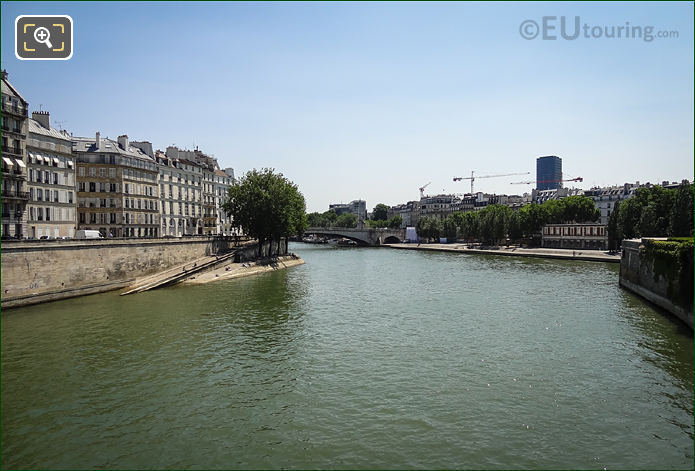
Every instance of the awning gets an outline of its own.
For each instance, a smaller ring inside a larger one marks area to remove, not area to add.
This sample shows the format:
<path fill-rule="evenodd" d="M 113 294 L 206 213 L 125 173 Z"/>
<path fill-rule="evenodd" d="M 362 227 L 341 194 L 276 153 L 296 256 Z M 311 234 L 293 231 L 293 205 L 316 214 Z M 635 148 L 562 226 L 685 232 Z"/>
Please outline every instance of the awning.
<path fill-rule="evenodd" d="M 19 167 L 24 168 L 26 168 L 26 166 L 23 161 L 19 159 L 15 159 L 15 160 L 19 166 Z"/>
<path fill-rule="evenodd" d="M 41 155 L 37 154 L 35 154 L 36 159 L 37 163 L 43 163 L 43 157 Z"/>
<path fill-rule="evenodd" d="M 15 164 L 10 159 L 6 157 L 2 157 L 3 161 L 9 166 L 13 166 Z"/>
<path fill-rule="evenodd" d="M 72 168 L 74 164 L 73 165 L 73 161 L 69 160 L 68 159 L 67 163 L 70 168 Z"/>
<path fill-rule="evenodd" d="M 59 159 L 57 157 L 53 157 L 53 163 L 57 166 L 59 163 Z"/>

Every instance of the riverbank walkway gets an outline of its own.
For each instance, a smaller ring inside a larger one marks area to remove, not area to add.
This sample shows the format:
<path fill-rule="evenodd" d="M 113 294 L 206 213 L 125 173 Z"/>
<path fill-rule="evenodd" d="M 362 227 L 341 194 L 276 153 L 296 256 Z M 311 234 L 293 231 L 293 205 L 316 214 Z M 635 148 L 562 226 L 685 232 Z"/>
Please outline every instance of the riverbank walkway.
<path fill-rule="evenodd" d="M 523 257 L 528 257 L 558 259 L 592 261 L 614 263 L 620 263 L 621 256 L 620 253 L 612 254 L 606 251 L 592 250 L 555 249 L 551 248 L 525 248 L 514 246 L 503 246 L 482 248 L 478 246 L 474 246 L 470 249 L 470 244 L 461 243 L 443 244 L 434 243 L 432 244 L 402 243 L 400 244 L 384 244 L 383 246 L 397 249 L 414 250 L 421 250 L 475 254 L 484 254 Z"/>

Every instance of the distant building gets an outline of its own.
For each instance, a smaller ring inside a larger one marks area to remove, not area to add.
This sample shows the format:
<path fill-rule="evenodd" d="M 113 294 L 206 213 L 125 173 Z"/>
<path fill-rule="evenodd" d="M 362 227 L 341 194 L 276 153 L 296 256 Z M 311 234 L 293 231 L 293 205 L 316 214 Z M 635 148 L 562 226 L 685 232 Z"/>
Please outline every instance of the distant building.
<path fill-rule="evenodd" d="M 601 224 L 593 223 L 573 223 L 571 224 L 551 224 L 543 226 L 541 233 L 542 235 L 542 247 L 553 248 L 578 249 L 590 249 L 601 250 L 607 248 L 608 239 L 606 226 Z"/>
<path fill-rule="evenodd" d="M 12 237 L 21 238 L 26 236 L 26 206 L 29 199 L 29 194 L 27 184 L 27 166 L 26 143 L 28 123 L 28 103 L 8 80 L 8 73 L 3 69 L 1 78 L 2 116 L 2 148 L 1 176 L 2 191 L 1 195 L 2 201 L 2 237 Z"/>
<path fill-rule="evenodd" d="M 549 190 L 562 188 L 562 158 L 555 156 L 545 156 L 537 158 L 536 185 L 536 190 Z"/>
<path fill-rule="evenodd" d="M 145 153 L 138 147 L 130 146 L 127 134 L 119 136 L 117 141 L 104 138 L 97 131 L 95 138 L 73 137 L 73 152 L 76 156 L 77 178 L 78 229 L 87 229 L 98 230 L 106 237 L 158 237 L 160 233 L 160 221 L 158 175 L 158 167 L 154 159 Z"/>
<path fill-rule="evenodd" d="M 420 217 L 437 217 L 441 219 L 444 219 L 457 210 L 457 205 L 459 205 L 462 199 L 454 195 L 449 195 L 441 194 L 439 195 L 422 197 L 419 202 L 418 215 Z"/>
<path fill-rule="evenodd" d="M 413 226 L 417 223 L 417 209 L 420 202 L 414 201 L 406 202 L 408 203 L 391 206 L 387 212 L 387 219 L 390 219 L 396 216 L 400 216 L 402 220 L 401 228 Z"/>
<path fill-rule="evenodd" d="M 353 200 L 352 202 L 345 204 L 341 203 L 329 205 L 329 210 L 334 210 L 338 216 L 342 215 L 347 213 L 354 214 L 357 218 L 358 223 L 363 221 L 367 219 L 367 212 L 366 201 L 362 200 Z"/>
<path fill-rule="evenodd" d="M 565 188 L 557 188 L 559 189 L 543 190 L 532 190 L 531 199 L 533 203 L 541 204 L 549 200 L 555 200 L 570 196 L 576 196 L 584 194 L 584 190 L 580 189 L 572 188 L 573 189 Z"/>
<path fill-rule="evenodd" d="M 77 226 L 77 210 L 75 168 L 71 137 L 66 131 L 59 131 L 50 126 L 50 114 L 44 111 L 32 113 L 32 117 L 28 121 L 27 155 L 29 199 L 27 206 L 27 237 L 36 238 L 46 237 L 50 238 L 73 237 Z"/>

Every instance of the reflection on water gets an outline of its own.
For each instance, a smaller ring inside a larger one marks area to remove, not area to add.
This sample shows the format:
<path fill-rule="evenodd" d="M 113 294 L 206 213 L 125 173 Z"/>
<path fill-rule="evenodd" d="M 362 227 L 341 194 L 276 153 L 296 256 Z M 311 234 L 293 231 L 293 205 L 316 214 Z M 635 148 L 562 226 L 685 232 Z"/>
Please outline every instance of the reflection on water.
<path fill-rule="evenodd" d="M 2 312 L 2 466 L 53 468 L 649 468 L 693 468 L 693 335 L 617 285 L 617 266 L 597 263 L 360 248 L 340 248 L 299 244 L 294 247 L 307 264 L 254 277 L 194 286 L 178 286 L 125 297 L 109 293 Z"/>

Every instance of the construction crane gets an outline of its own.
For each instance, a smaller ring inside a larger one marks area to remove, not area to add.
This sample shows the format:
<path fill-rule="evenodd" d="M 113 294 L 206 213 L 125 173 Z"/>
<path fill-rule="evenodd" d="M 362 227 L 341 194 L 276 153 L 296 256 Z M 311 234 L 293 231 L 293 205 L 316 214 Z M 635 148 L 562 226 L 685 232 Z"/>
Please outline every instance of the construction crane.
<path fill-rule="evenodd" d="M 537 184 L 550 183 L 573 182 L 582 182 L 584 178 L 580 177 L 576 177 L 576 178 L 569 179 L 553 180 L 533 181 L 513 182 L 509 184 Z"/>
<path fill-rule="evenodd" d="M 419 188 L 420 193 L 420 197 L 423 198 L 424 196 L 424 192 L 425 188 L 429 186 L 431 183 L 431 181 Z"/>
<path fill-rule="evenodd" d="M 514 173 L 504 174 L 488 175 L 478 176 L 474 176 L 474 171 L 471 171 L 471 177 L 454 177 L 453 180 L 455 182 L 463 180 L 470 180 L 471 184 L 471 195 L 474 191 L 474 181 L 477 179 L 486 178 L 503 177 L 508 176 L 523 175 L 527 175 L 531 173 L 529 172 Z"/>

